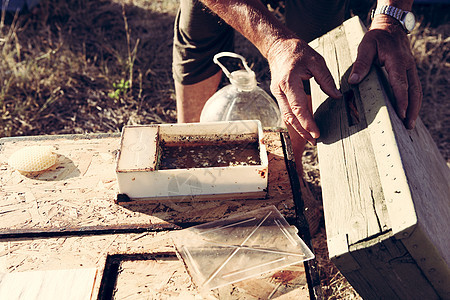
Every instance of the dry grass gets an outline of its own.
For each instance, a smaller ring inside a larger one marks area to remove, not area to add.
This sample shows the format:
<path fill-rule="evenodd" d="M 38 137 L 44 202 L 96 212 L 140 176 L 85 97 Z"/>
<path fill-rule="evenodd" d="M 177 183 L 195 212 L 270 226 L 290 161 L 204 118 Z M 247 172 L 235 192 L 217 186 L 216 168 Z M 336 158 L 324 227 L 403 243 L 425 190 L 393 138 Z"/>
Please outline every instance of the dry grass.
<path fill-rule="evenodd" d="M 177 0 L 78 0 L 42 0 L 38 11 L 34 14 L 13 16 L 3 14 L 0 23 L 0 111 L 0 137 L 30 135 L 105 132 L 119 132 L 124 124 L 138 124 L 175 122 L 176 118 L 173 83 L 171 75 L 171 61 L 173 21 L 178 4 Z M 447 15 L 442 7 L 415 7 L 422 17 L 422 26 L 413 32 L 411 38 L 424 93 L 424 99 L 421 116 L 446 160 L 450 161 L 450 144 L 448 134 L 450 130 L 449 72 L 450 26 Z M 328 259 L 325 234 L 323 227 L 314 240 L 325 296 L 330 299 L 356 299 L 357 295 Z M 239 35 L 236 42 L 236 51 L 246 57 L 255 71 L 262 87 L 268 90 L 270 78 L 267 64 L 255 48 Z M 310 148 L 305 155 L 305 173 L 315 195 L 320 199 L 320 177 L 318 172 L 315 148 Z"/>
<path fill-rule="evenodd" d="M 138 6 L 107 1 L 57 1 L 42 1 L 38 14 L 10 17 L 0 25 L 0 75 L 3 83 L 0 92 L 0 103 L 2 111 L 0 136 L 9 136 L 64 133 L 111 132 L 119 131 L 126 123 L 140 123 L 171 122 L 175 121 L 173 86 L 171 78 L 171 46 L 173 14 L 156 12 Z"/>
<path fill-rule="evenodd" d="M 413 52 L 416 59 L 418 71 L 422 86 L 424 99 L 420 115 L 421 118 L 429 130 L 433 138 L 447 162 L 450 162 L 450 139 L 449 135 L 450 129 L 450 94 L 449 90 L 450 82 L 450 23 L 447 22 L 434 28 L 430 27 L 420 27 L 412 36 L 412 40 Z"/>

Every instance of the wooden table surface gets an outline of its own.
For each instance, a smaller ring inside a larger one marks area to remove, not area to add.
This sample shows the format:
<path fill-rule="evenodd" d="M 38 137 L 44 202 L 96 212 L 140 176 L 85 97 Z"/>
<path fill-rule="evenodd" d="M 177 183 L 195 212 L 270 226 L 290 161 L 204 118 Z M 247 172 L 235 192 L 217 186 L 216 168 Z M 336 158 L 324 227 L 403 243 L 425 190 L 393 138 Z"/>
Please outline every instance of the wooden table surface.
<path fill-rule="evenodd" d="M 171 238 L 172 231 L 197 224 L 207 222 L 274 204 L 291 224 L 297 222 L 296 207 L 282 143 L 282 134 L 278 132 L 265 132 L 265 143 L 267 147 L 269 160 L 269 191 L 267 199 L 253 200 L 226 200 L 178 203 L 173 201 L 123 206 L 115 204 L 117 185 L 115 174 L 115 158 L 120 139 L 120 135 L 76 135 L 5 138 L 0 140 L 0 252 L 0 273 L 40 270 L 97 268 L 98 272 L 92 295 L 101 298 L 113 292 L 116 299 L 169 298 L 189 299 L 199 297 L 199 290 L 192 282 L 182 261 L 178 259 Z M 304 265 L 290 267 L 212 291 L 202 295 L 207 298 L 230 299 L 241 298 L 252 299 L 274 297 L 281 299 L 310 299 Z M 56 167 L 38 176 L 27 177 L 11 169 L 7 163 L 8 157 L 17 150 L 31 145 L 53 145 L 58 156 L 58 163 Z M 117 286 L 109 286 L 115 281 Z M 119 266 L 119 270 L 110 267 Z"/>

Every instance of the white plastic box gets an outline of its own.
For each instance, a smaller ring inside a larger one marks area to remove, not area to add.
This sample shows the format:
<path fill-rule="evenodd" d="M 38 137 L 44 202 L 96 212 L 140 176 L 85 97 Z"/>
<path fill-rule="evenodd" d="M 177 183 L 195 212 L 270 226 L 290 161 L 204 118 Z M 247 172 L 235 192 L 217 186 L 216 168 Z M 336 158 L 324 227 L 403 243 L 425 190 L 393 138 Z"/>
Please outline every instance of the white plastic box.
<path fill-rule="evenodd" d="M 118 202 L 177 199 L 179 201 L 203 200 L 221 198 L 239 199 L 246 198 L 264 198 L 267 193 L 268 163 L 266 148 L 262 141 L 263 133 L 260 121 L 234 121 L 203 123 L 145 125 L 123 127 L 116 168 L 119 190 Z"/>

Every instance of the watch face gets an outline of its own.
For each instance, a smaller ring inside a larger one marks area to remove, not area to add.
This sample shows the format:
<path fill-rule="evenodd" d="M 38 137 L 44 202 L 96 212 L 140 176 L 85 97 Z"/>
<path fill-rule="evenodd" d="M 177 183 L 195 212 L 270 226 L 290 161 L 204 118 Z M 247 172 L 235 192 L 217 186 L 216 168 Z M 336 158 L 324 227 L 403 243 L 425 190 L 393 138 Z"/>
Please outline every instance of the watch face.
<path fill-rule="evenodd" d="M 415 26 L 415 18 L 413 13 L 409 12 L 408 12 L 405 17 L 404 20 L 404 24 L 406 29 L 409 31 L 413 30 L 413 29 Z"/>

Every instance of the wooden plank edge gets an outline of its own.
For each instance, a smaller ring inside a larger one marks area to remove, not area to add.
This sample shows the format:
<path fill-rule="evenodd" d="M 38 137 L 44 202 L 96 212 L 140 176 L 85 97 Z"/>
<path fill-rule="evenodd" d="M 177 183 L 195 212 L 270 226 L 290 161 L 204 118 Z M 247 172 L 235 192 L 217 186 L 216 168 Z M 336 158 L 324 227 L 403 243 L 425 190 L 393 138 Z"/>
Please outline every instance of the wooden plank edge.
<path fill-rule="evenodd" d="M 56 237 L 97 235 L 114 234 L 145 233 L 143 232 L 158 232 L 170 230 L 181 229 L 176 224 L 170 223 L 150 224 L 147 223 L 143 224 L 138 224 L 104 227 L 103 228 L 94 226 L 84 227 L 73 227 L 42 229 L 16 229 L 0 230 L 0 241 L 7 239 L 9 240 L 18 239 L 51 238 Z"/>
<path fill-rule="evenodd" d="M 231 200 L 262 200 L 268 198 L 268 193 L 266 189 L 262 191 L 251 192 L 245 193 L 229 193 L 217 194 L 195 195 L 183 195 L 171 196 L 155 197 L 135 198 L 131 198 L 125 194 L 118 194 L 115 200 L 115 203 L 120 205 L 127 204 L 135 204 L 158 203 L 162 203 L 171 201 L 184 202 L 199 202 L 208 201 Z"/>
<path fill-rule="evenodd" d="M 85 140 L 97 139 L 108 138 L 120 138 L 120 133 L 88 133 L 84 134 L 63 134 L 49 135 L 27 136 L 22 136 L 6 137 L 0 138 L 0 150 L 2 145 L 8 142 L 33 141 L 57 140 L 59 139 L 76 140 L 78 139 Z"/>
<path fill-rule="evenodd" d="M 370 138 L 379 170 L 379 175 L 385 197 L 393 232 L 397 239 L 406 238 L 410 235 L 417 223 L 417 219 L 412 196 L 405 170 L 402 161 L 394 131 L 386 129 L 393 128 L 388 106 L 391 106 L 390 101 L 380 81 L 376 67 L 372 67 L 371 71 L 359 85 L 359 90 L 361 98 L 365 99 L 364 108 L 368 124 L 368 129 L 371 133 Z M 381 93 L 384 97 L 378 97 Z"/>
<path fill-rule="evenodd" d="M 288 133 L 282 132 L 280 135 L 285 159 L 286 167 L 291 185 L 296 215 L 295 225 L 302 238 L 305 243 L 311 250 L 314 254 L 314 249 L 312 245 L 311 235 L 309 229 L 308 223 L 303 213 L 304 205 L 300 185 L 299 178 L 297 171 L 292 147 Z M 304 262 L 305 271 L 309 293 L 310 299 L 313 300 L 320 300 L 324 299 L 321 284 L 319 271 L 316 258 Z"/>

